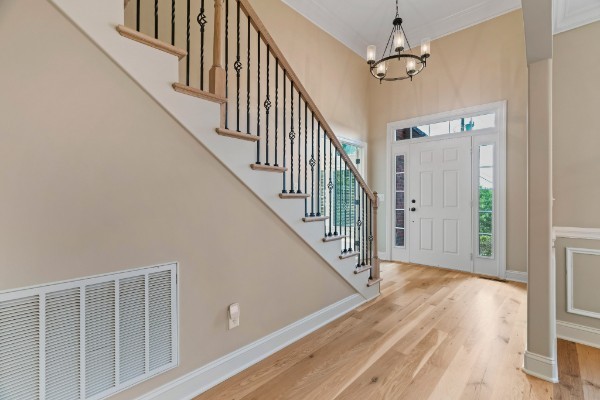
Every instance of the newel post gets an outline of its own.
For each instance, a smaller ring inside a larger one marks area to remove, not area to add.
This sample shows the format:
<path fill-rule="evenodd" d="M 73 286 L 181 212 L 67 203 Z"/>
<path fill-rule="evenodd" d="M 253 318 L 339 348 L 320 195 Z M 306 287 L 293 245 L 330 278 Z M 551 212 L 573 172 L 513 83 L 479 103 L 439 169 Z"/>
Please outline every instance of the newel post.
<path fill-rule="evenodd" d="M 374 233 L 373 238 L 373 263 L 372 278 L 376 280 L 380 278 L 380 262 L 378 254 L 378 227 L 377 223 L 378 219 L 378 212 L 379 200 L 378 193 L 374 191 L 374 196 L 375 198 L 373 204 L 373 229 Z"/>
<path fill-rule="evenodd" d="M 214 27 L 213 58 L 213 65 L 209 72 L 209 89 L 210 93 L 217 95 L 221 97 L 225 97 L 225 71 L 222 64 L 222 52 L 223 42 L 222 38 L 223 26 L 223 6 L 224 0 L 215 0 L 214 3 L 215 8 Z"/>

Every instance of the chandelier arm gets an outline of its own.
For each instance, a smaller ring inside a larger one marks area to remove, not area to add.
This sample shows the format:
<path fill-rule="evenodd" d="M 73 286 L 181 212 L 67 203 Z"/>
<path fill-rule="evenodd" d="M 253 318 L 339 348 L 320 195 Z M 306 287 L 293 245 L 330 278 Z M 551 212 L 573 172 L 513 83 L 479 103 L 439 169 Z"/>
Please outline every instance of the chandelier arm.
<path fill-rule="evenodd" d="M 409 53 L 403 53 L 399 54 L 396 54 L 392 55 L 382 58 L 371 65 L 371 69 L 373 69 L 383 62 L 394 59 L 407 58 L 412 58 L 416 60 L 420 63 L 422 64 L 423 62 L 422 58 L 416 55 Z"/>

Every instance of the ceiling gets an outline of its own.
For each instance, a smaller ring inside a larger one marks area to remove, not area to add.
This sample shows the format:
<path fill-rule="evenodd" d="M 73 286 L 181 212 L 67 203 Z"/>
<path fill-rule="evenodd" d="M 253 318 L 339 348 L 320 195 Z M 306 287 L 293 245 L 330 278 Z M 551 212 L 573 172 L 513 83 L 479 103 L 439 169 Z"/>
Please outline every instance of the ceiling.
<path fill-rule="evenodd" d="M 347 46 L 362 57 L 366 59 L 366 47 L 370 44 L 377 44 L 377 55 L 381 56 L 392 28 L 392 21 L 395 14 L 395 0 L 281 0 Z M 399 0 L 400 15 L 404 21 L 403 26 L 412 47 L 418 46 L 423 38 L 435 39 L 466 28 L 511 11 L 521 8 L 521 0 Z M 600 0 L 554 0 L 554 32 L 559 33 L 600 19 Z"/>

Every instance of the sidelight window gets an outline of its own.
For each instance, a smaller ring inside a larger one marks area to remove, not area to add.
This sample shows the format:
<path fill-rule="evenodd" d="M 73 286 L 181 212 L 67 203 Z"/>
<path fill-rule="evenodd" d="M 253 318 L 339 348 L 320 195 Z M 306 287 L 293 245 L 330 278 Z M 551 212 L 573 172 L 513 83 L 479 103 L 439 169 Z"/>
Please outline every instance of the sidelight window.
<path fill-rule="evenodd" d="M 495 213 L 494 194 L 495 187 L 494 176 L 494 145 L 489 144 L 479 146 L 479 200 L 478 223 L 478 254 L 482 257 L 494 257 L 494 217 Z"/>
<path fill-rule="evenodd" d="M 405 247 L 406 231 L 405 228 L 405 155 L 396 155 L 395 160 L 395 246 L 400 247 Z"/>

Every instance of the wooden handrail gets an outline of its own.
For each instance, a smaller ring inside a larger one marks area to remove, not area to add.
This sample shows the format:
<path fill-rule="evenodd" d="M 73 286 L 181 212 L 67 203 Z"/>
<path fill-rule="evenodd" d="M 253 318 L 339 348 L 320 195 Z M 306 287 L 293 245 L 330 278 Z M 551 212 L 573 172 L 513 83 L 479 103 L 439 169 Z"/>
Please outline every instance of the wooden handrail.
<path fill-rule="evenodd" d="M 241 8 L 250 19 L 251 23 L 260 34 L 263 39 L 270 47 L 271 54 L 276 58 L 302 97 L 316 117 L 317 121 L 320 122 L 326 134 L 329 138 L 354 175 L 358 182 L 374 205 L 377 204 L 377 198 L 362 177 L 351 160 L 343 149 L 342 145 L 333 133 L 333 131 L 321 113 L 287 60 L 249 2 L 249 0 L 237 0 L 240 4 Z"/>

